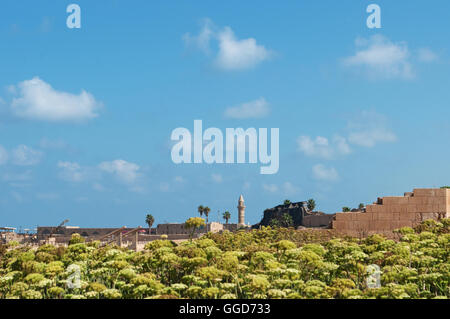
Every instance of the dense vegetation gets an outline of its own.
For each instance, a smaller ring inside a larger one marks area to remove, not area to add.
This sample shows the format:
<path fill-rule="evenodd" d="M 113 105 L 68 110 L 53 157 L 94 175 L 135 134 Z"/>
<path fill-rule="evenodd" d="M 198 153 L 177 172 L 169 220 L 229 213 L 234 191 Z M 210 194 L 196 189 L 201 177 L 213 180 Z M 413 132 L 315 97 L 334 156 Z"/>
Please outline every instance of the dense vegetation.
<path fill-rule="evenodd" d="M 159 240 L 148 243 L 144 252 L 136 252 L 112 246 L 100 247 L 98 242 L 83 243 L 83 238 L 75 235 L 67 248 L 45 245 L 38 248 L 21 247 L 16 244 L 0 247 L 0 298 L 263 298 L 449 298 L 450 266 L 449 257 L 450 245 L 449 218 L 439 222 L 427 221 L 415 228 L 402 228 L 397 231 L 398 240 L 390 240 L 376 234 L 365 239 L 333 238 L 323 232 L 303 231 L 281 228 L 206 235 L 199 239 L 177 245 L 167 240 Z M 367 270 L 371 264 L 378 265 L 381 271 L 381 288 L 369 288 L 367 282 Z M 81 271 L 79 287 L 69 288 L 68 283 L 72 281 L 73 264 L 78 265 Z"/>

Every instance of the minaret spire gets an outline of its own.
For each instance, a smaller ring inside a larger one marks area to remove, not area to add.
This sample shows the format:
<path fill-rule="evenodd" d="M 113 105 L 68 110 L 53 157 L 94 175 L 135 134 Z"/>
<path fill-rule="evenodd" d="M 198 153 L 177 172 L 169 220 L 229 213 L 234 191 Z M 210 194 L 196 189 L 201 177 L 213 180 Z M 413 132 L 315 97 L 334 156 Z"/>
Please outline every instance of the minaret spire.
<path fill-rule="evenodd" d="M 244 204 L 244 199 L 242 194 L 241 194 L 238 201 L 238 207 L 237 205 L 238 211 L 238 225 L 245 225 L 245 210 L 246 206 Z"/>

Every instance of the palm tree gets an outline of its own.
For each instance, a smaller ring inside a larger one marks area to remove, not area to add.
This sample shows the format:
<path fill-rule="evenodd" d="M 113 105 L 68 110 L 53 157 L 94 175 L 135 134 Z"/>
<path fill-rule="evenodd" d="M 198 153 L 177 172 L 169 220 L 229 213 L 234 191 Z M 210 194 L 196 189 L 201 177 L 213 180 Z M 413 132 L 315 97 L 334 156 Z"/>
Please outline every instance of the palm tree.
<path fill-rule="evenodd" d="M 147 214 L 146 219 L 146 224 L 148 224 L 149 228 L 148 232 L 150 235 L 151 229 L 151 228 L 154 222 L 154 218 L 151 214 Z"/>
<path fill-rule="evenodd" d="M 199 206 L 198 207 L 198 211 L 200 215 L 201 217 L 204 211 L 204 207 L 201 205 Z"/>
<path fill-rule="evenodd" d="M 229 211 L 225 211 L 223 214 L 223 218 L 226 220 L 226 224 L 228 224 L 229 219 L 231 218 L 231 215 Z"/>
<path fill-rule="evenodd" d="M 315 209 L 316 205 L 315 200 L 313 199 L 309 199 L 307 202 L 307 206 L 310 211 L 313 211 Z"/>
<path fill-rule="evenodd" d="M 208 216 L 211 209 L 210 208 L 206 206 L 205 208 L 204 206 L 203 213 L 205 214 L 206 218 L 206 224 L 208 224 Z"/>

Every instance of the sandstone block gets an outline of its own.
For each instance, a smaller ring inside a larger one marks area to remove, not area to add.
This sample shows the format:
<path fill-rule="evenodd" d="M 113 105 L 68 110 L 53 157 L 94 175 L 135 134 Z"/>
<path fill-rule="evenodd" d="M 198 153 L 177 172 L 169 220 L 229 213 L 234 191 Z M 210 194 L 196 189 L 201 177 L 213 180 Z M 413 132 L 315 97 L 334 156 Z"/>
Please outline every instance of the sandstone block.
<path fill-rule="evenodd" d="M 435 195 L 439 193 L 438 191 L 441 189 L 423 188 L 418 188 L 420 189 L 415 189 L 413 190 L 414 196 L 419 196 L 417 197 L 426 196 L 437 196 Z"/>
<path fill-rule="evenodd" d="M 401 205 L 408 204 L 408 197 L 401 196 L 403 197 L 384 197 L 383 200 L 383 204 L 392 205 Z"/>

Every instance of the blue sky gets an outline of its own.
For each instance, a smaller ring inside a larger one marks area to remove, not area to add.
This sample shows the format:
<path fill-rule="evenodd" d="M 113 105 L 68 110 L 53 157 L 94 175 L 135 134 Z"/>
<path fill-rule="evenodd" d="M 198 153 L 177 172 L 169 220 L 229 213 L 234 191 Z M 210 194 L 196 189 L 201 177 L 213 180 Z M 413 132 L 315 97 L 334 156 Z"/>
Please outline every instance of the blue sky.
<path fill-rule="evenodd" d="M 366 1 L 253 1 L 196 2 L 178 1 L 39 1 L 5 0 L 0 7 L 0 225 L 31 227 L 38 225 L 54 225 L 67 218 L 72 226 L 143 226 L 146 213 L 154 214 L 156 223 L 183 221 L 196 214 L 196 207 L 201 204 L 211 207 L 211 220 L 217 220 L 217 212 L 231 211 L 233 223 L 237 220 L 237 199 L 242 192 L 246 202 L 248 223 L 258 223 L 264 209 L 279 204 L 285 199 L 297 201 L 315 198 L 320 210 L 333 214 L 344 207 L 373 202 L 378 196 L 399 195 L 416 187 L 438 187 L 450 183 L 448 166 L 450 57 L 448 1 Z M 171 131 L 179 126 L 193 130 L 194 119 L 202 119 L 204 128 L 280 128 L 280 168 L 276 175 L 259 175 L 260 164 L 174 164 L 171 159 Z M 366 8 L 371 2 L 381 6 L 381 29 L 368 29 Z M 73 2 L 81 7 L 81 29 L 68 29 L 66 7 Z"/>

